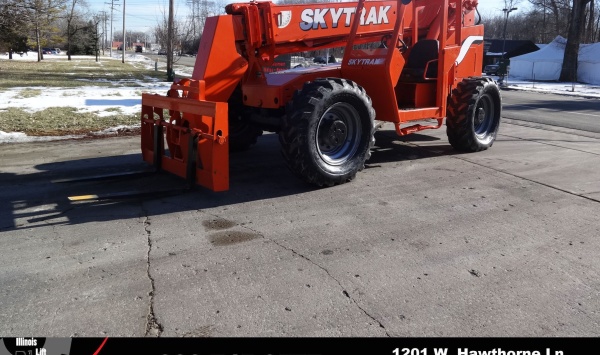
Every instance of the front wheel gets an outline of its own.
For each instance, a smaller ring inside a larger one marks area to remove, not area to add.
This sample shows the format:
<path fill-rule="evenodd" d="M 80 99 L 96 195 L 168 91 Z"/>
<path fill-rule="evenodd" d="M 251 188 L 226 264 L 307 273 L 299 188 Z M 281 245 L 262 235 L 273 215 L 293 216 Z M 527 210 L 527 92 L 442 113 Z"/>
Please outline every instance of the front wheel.
<path fill-rule="evenodd" d="M 364 169 L 365 161 L 370 158 L 370 151 L 374 143 L 374 123 L 375 113 L 370 99 L 362 87 L 351 81 L 337 78 L 318 79 L 305 84 L 302 90 L 296 92 L 293 99 L 286 108 L 286 115 L 279 135 L 284 159 L 292 172 L 307 182 L 319 186 L 332 186 L 352 180 L 358 171 Z"/>
<path fill-rule="evenodd" d="M 450 143 L 457 151 L 474 152 L 487 149 L 493 145 L 500 125 L 501 109 L 501 98 L 500 91 L 496 83 L 490 78 L 466 78 L 453 90 L 448 103 L 446 124 L 447 128 L 447 135 Z"/>

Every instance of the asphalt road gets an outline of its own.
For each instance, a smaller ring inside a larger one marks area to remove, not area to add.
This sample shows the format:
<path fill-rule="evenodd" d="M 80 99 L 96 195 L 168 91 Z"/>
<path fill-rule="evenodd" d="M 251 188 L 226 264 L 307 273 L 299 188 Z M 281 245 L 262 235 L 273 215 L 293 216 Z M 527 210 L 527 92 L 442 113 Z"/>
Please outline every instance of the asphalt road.
<path fill-rule="evenodd" d="M 504 119 L 495 145 L 488 151 L 461 155 L 450 148 L 443 128 L 398 138 L 388 125 L 378 132 L 376 146 L 367 167 L 350 183 L 326 189 L 315 189 L 296 179 L 284 166 L 276 135 L 266 133 L 252 149 L 230 156 L 231 189 L 216 194 L 200 188 L 180 194 L 110 201 L 71 202 L 67 196 L 134 190 L 153 190 L 181 185 L 181 180 L 167 174 L 118 181 L 57 183 L 56 179 L 143 168 L 138 137 L 2 145 L 0 152 L 0 335 L 5 336 L 218 336 L 447 337 L 528 337 L 596 337 L 600 332 L 600 220 L 600 134 L 521 120 L 565 115 L 542 107 L 528 115 Z M 507 91 L 505 116 L 519 115 L 515 104 L 526 104 Z M 569 106 L 568 112 L 591 112 Z"/>
<path fill-rule="evenodd" d="M 600 133 L 600 101 L 596 98 L 584 98 L 580 97 L 554 94 L 546 94 L 533 92 L 502 90 L 503 100 L 503 116 L 509 118 L 521 121 L 533 122 L 591 132 Z"/>
<path fill-rule="evenodd" d="M 174 56 L 174 63 L 178 65 L 182 65 L 192 67 L 195 65 L 196 58 L 194 57 L 180 56 Z M 146 53 L 143 55 L 149 58 L 153 61 L 159 60 L 161 62 L 166 63 L 167 59 L 167 55 L 161 55 Z"/>

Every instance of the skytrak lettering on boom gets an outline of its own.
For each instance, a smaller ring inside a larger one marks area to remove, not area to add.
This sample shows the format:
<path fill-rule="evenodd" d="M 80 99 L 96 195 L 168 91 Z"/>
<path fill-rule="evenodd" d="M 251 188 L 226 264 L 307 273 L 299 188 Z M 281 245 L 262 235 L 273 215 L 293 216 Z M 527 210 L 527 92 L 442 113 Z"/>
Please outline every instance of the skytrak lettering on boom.
<path fill-rule="evenodd" d="M 338 28 L 340 19 L 342 20 L 343 26 L 350 28 L 351 20 L 356 12 L 356 7 L 347 7 L 337 9 L 333 8 L 317 9 L 306 9 L 302 11 L 301 16 L 302 22 L 300 24 L 300 28 L 305 31 L 312 29 L 318 29 L 319 27 L 324 29 L 328 28 L 328 22 L 332 28 Z M 360 21 L 361 26 L 376 24 L 388 24 L 389 20 L 387 14 L 391 7 L 390 5 L 386 6 L 381 6 L 377 7 L 373 6 L 368 9 L 366 8 L 361 12 Z M 329 21 L 325 21 L 327 17 Z"/>

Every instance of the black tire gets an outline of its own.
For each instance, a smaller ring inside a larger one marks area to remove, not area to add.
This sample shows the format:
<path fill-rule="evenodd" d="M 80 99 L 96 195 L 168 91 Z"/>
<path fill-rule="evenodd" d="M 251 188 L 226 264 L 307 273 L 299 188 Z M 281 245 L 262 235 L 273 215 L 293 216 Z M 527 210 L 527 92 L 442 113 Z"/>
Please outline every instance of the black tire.
<path fill-rule="evenodd" d="M 242 89 L 238 86 L 228 101 L 228 113 L 229 135 L 229 148 L 230 152 L 234 152 L 247 150 L 253 145 L 257 143 L 257 138 L 263 134 L 262 130 L 251 123 L 246 118 L 252 113 L 247 107 L 243 105 L 242 98 Z"/>
<path fill-rule="evenodd" d="M 467 152 L 475 152 L 485 150 L 492 146 L 496 138 L 499 129 L 501 113 L 501 98 L 500 91 L 496 83 L 490 78 L 473 77 L 464 79 L 452 92 L 448 102 L 446 123 L 449 142 L 456 150 Z"/>
<path fill-rule="evenodd" d="M 279 135 L 283 156 L 289 169 L 297 176 L 309 183 L 319 186 L 331 186 L 351 181 L 358 171 L 363 170 L 365 162 L 369 159 L 374 141 L 374 122 L 375 114 L 370 98 L 362 87 L 351 81 L 337 78 L 325 78 L 306 83 L 303 88 L 295 93 L 292 101 L 288 103 L 281 130 Z"/>

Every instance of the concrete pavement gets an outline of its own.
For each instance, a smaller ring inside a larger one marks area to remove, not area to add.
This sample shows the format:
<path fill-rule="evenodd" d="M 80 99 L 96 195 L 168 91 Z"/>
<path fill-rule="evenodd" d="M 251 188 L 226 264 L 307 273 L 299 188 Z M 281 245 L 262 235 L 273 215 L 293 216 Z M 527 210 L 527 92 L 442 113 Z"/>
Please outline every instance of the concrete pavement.
<path fill-rule="evenodd" d="M 231 190 L 218 194 L 199 189 L 180 195 L 120 201 L 88 203 L 70 203 L 66 196 L 124 189 L 146 189 L 179 184 L 179 179 L 168 175 L 119 182 L 54 184 L 51 179 L 144 167 L 139 156 L 139 137 L 3 145 L 0 151 L 0 307 L 0 333 L 4 336 L 268 336 L 401 337 L 480 336 L 597 336 L 600 332 L 600 239 L 599 201 L 600 197 L 600 134 L 504 119 L 498 139 L 490 151 L 458 155 L 448 144 L 444 129 L 426 131 L 400 139 L 389 125 L 377 134 L 376 148 L 366 169 L 351 183 L 327 189 L 315 189 L 294 178 L 284 166 L 275 134 L 265 134 L 254 149 L 231 156 Z"/>

